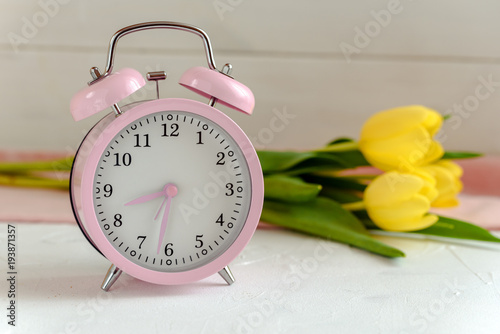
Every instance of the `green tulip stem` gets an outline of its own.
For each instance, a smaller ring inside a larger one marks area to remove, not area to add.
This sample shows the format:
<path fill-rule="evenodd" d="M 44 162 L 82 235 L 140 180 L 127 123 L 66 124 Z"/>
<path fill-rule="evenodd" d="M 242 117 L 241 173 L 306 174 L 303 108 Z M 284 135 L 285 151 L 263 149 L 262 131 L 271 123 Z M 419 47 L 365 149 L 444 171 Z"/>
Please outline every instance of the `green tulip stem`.
<path fill-rule="evenodd" d="M 23 187 L 40 188 L 46 188 L 69 189 L 69 180 L 65 179 L 60 180 L 56 179 L 39 177 L 35 177 L 22 175 L 0 175 L 0 185 L 9 186 Z"/>
<path fill-rule="evenodd" d="M 343 142 L 337 143 L 312 151 L 317 153 L 324 152 L 341 152 L 357 150 L 359 147 L 358 143 L 353 141 L 348 141 L 350 142 Z"/>
<path fill-rule="evenodd" d="M 359 211 L 366 210 L 366 209 L 364 201 L 356 201 L 358 202 L 344 203 L 341 206 L 345 209 L 351 211 Z"/>
<path fill-rule="evenodd" d="M 6 162 L 0 163 L 0 173 L 19 173 L 23 172 L 46 171 L 70 171 L 73 158 L 69 156 L 68 158 L 46 161 L 22 162 Z"/>

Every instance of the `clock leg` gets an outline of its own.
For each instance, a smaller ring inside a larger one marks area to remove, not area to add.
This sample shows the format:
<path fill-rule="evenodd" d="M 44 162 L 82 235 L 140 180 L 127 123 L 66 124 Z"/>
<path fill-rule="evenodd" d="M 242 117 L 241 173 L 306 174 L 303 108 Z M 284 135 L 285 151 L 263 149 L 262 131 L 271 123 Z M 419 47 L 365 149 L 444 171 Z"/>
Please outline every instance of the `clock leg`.
<path fill-rule="evenodd" d="M 114 284 L 119 277 L 121 275 L 122 271 L 114 265 L 111 265 L 105 277 L 101 286 L 101 289 L 105 291 L 109 291 L 110 287 Z"/>
<path fill-rule="evenodd" d="M 231 272 L 228 266 L 227 266 L 218 272 L 219 274 L 227 283 L 229 285 L 233 284 L 235 281 L 234 277 Z"/>

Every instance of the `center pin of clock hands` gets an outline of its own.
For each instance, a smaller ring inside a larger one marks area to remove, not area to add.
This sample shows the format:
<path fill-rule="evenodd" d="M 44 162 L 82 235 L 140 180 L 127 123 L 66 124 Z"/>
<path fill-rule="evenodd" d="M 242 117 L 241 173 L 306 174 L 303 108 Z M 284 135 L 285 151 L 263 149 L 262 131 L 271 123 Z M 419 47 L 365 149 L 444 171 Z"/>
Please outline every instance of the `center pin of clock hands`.
<path fill-rule="evenodd" d="M 176 186 L 171 183 L 167 183 L 164 187 L 162 191 L 153 193 L 148 195 L 142 196 L 127 203 L 125 203 L 125 207 L 126 206 L 143 203 L 157 198 L 163 196 L 165 197 L 159 209 L 154 218 L 156 220 L 165 205 L 165 208 L 160 229 L 159 240 L 157 250 L 158 255 L 163 241 L 168 219 L 170 209 L 171 199 L 177 195 L 178 190 Z"/>

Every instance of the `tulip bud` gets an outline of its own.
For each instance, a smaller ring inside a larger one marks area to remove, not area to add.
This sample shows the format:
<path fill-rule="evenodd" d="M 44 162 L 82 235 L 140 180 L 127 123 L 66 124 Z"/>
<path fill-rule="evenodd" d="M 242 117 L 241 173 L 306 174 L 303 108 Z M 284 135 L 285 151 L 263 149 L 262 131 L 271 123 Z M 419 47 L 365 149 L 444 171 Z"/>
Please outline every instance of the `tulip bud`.
<path fill-rule="evenodd" d="M 430 204 L 436 197 L 435 182 L 433 178 L 422 172 L 420 176 L 392 171 L 381 175 L 376 178 L 369 184 L 364 193 L 364 202 L 368 215 L 375 224 L 382 229 L 390 231 L 413 231 L 423 229 L 428 227 L 435 223 L 438 219 L 437 215 L 429 214 Z"/>
<path fill-rule="evenodd" d="M 431 202 L 431 206 L 436 207 L 452 207 L 458 205 L 457 194 L 461 191 L 463 186 L 460 178 L 463 173 L 462 168 L 455 163 L 449 160 L 441 160 L 436 163 L 421 168 L 432 176 L 436 181 L 436 187 L 438 194 L 436 198 Z"/>
<path fill-rule="evenodd" d="M 359 144 L 360 150 L 371 165 L 385 171 L 398 170 L 411 173 L 417 167 L 437 161 L 444 153 L 442 146 L 432 138 L 441 128 L 443 117 L 435 111 L 422 106 L 408 106 L 388 110 L 377 113 L 367 120 L 362 129 Z"/>

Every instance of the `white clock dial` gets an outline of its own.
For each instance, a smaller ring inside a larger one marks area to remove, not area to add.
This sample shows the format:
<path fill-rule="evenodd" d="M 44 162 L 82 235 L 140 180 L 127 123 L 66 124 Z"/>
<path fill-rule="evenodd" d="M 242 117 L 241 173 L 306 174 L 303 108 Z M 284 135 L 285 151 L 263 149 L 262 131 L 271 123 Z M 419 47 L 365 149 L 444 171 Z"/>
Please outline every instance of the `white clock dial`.
<path fill-rule="evenodd" d="M 143 267 L 157 271 L 170 272 L 187 271 L 204 265 L 212 261 L 228 249 L 238 236 L 247 218 L 251 200 L 251 181 L 248 166 L 241 149 L 222 127 L 204 117 L 184 111 L 165 111 L 151 114 L 137 120 L 127 126 L 110 142 L 100 159 L 94 177 L 93 203 L 97 218 L 103 233 L 116 250 L 129 260 Z"/>

